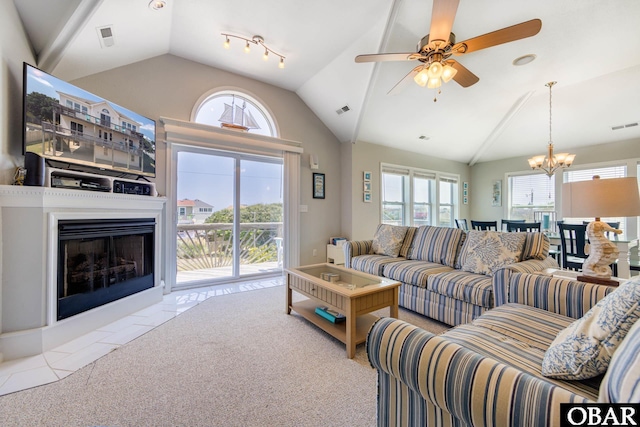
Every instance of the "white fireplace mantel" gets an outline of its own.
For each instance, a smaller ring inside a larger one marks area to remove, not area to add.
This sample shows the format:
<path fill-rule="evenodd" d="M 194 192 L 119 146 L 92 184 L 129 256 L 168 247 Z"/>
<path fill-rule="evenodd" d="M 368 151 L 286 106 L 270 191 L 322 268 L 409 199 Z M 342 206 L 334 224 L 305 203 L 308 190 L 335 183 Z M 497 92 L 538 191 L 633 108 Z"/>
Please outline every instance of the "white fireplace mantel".
<path fill-rule="evenodd" d="M 166 198 L 58 188 L 10 186 L 2 185 L 0 192 L 0 362 L 41 353 L 162 300 L 162 285 L 161 254 Z M 156 218 L 155 248 L 154 287 L 130 296 L 60 321 L 56 321 L 57 259 L 57 245 L 58 219 L 93 219 L 98 218 Z"/>

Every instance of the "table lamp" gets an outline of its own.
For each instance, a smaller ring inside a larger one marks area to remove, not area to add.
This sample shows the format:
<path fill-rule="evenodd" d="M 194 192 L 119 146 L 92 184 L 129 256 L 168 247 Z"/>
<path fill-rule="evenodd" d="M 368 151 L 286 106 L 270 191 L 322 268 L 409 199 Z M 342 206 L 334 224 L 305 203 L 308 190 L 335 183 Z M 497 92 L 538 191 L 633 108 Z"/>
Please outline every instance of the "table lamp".
<path fill-rule="evenodd" d="M 590 222 L 587 226 L 587 235 L 589 242 L 584 248 L 589 257 L 584 261 L 582 270 L 583 276 L 579 276 L 578 280 L 604 284 L 618 284 L 611 280 L 611 270 L 610 265 L 617 260 L 619 253 L 618 247 L 605 236 L 605 232 L 613 232 L 620 235 L 621 230 L 614 229 L 605 222 L 599 221 L 603 217 L 630 217 L 640 215 L 640 196 L 636 177 L 602 179 L 598 176 L 594 176 L 592 180 L 567 183 L 563 183 L 562 194 L 562 208 L 563 216 L 577 218 L 594 217 L 595 221 Z"/>

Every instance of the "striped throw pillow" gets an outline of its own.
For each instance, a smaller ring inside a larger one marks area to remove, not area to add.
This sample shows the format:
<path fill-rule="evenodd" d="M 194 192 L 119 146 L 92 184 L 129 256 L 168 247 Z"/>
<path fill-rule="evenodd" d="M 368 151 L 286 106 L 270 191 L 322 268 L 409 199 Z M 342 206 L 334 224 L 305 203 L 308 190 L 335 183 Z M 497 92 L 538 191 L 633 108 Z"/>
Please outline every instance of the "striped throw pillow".
<path fill-rule="evenodd" d="M 640 321 L 636 321 L 619 347 L 612 356 L 610 364 L 601 384 L 598 402 L 603 403 L 617 403 L 640 402 Z"/>
<path fill-rule="evenodd" d="M 526 235 L 525 242 L 522 254 L 521 260 L 527 260 L 531 259 L 544 260 L 549 256 L 550 242 L 548 237 L 544 233 L 538 232 L 521 233 Z"/>
<path fill-rule="evenodd" d="M 454 228 L 429 226 L 421 226 L 416 233 L 410 254 L 409 259 L 433 262 L 445 265 L 454 268 L 457 252 L 461 242 L 465 238 L 465 234 L 463 230 Z"/>

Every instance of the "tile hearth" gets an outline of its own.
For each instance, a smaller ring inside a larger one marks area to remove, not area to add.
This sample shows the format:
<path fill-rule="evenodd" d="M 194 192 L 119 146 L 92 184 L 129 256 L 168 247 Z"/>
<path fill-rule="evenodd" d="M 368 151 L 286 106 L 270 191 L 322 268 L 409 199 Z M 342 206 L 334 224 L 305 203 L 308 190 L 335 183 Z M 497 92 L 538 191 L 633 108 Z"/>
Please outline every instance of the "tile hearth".
<path fill-rule="evenodd" d="M 263 280 L 205 287 L 173 292 L 163 297 L 163 301 L 104 326 L 42 354 L 9 361 L 0 364 L 0 395 L 7 394 L 57 381 L 149 331 L 211 297 L 282 285 L 284 280 L 280 277 Z"/>

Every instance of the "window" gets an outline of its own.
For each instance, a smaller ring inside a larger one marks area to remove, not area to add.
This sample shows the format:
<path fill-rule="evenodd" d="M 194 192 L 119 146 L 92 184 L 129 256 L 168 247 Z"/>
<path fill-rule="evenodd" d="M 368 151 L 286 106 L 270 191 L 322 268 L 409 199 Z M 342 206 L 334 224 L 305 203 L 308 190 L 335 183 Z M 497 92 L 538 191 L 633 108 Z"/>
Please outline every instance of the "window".
<path fill-rule="evenodd" d="M 66 102 L 66 106 L 70 108 L 73 108 L 73 103 L 72 101 L 67 99 Z"/>
<path fill-rule="evenodd" d="M 82 113 L 86 115 L 88 114 L 88 108 L 86 106 L 82 106 L 81 109 L 82 109 Z"/>
<path fill-rule="evenodd" d="M 405 193 L 405 189 L 407 182 L 408 175 L 399 174 L 390 171 L 382 174 L 382 223 L 396 225 L 402 225 L 407 223 L 406 219 Z"/>
<path fill-rule="evenodd" d="M 81 111 L 81 107 L 79 103 L 74 103 L 74 110 L 79 111 Z"/>
<path fill-rule="evenodd" d="M 197 109 L 193 121 L 220 127 L 245 128 L 247 132 L 269 136 L 277 137 L 277 130 L 273 119 L 266 108 L 259 101 L 248 95 L 237 91 L 231 91 L 227 90 L 214 93 L 205 99 Z"/>
<path fill-rule="evenodd" d="M 563 176 L 563 182 L 575 182 L 589 180 L 593 179 L 593 176 L 598 175 L 601 179 L 622 178 L 627 176 L 626 166 L 623 165 L 619 166 L 613 166 L 579 170 L 572 170 L 564 171 Z M 625 217 L 617 217 L 615 218 L 601 218 L 602 221 L 607 222 L 619 222 L 619 228 L 624 231 L 625 229 Z M 579 223 L 584 221 L 589 222 L 594 220 L 594 218 L 568 218 L 566 222 L 575 223 Z"/>
<path fill-rule="evenodd" d="M 454 222 L 455 205 L 454 201 L 458 200 L 458 182 L 457 178 L 447 177 L 441 177 L 439 181 L 440 190 L 439 195 L 439 205 L 438 226 L 453 226 Z"/>
<path fill-rule="evenodd" d="M 539 216 L 538 212 L 552 214 L 555 218 L 555 182 L 545 174 L 530 174 L 526 175 L 517 175 L 509 176 L 508 183 L 509 192 L 508 197 L 509 219 L 522 219 L 528 222 L 535 222 Z"/>
<path fill-rule="evenodd" d="M 75 122 L 71 122 L 70 124 L 72 133 L 75 133 L 81 135 L 83 134 L 83 125 Z"/>
<path fill-rule="evenodd" d="M 104 156 L 108 156 L 108 149 L 105 145 L 103 148 L 103 154 Z"/>
<path fill-rule="evenodd" d="M 458 207 L 458 185 L 459 179 L 455 176 L 444 175 L 436 172 L 412 168 L 408 168 L 383 164 L 381 168 L 382 186 L 382 193 L 381 222 L 386 224 L 420 226 L 425 225 L 435 225 L 449 227 L 453 226 Z"/>

